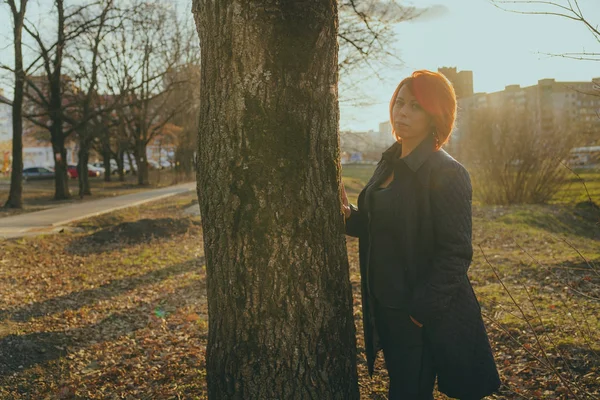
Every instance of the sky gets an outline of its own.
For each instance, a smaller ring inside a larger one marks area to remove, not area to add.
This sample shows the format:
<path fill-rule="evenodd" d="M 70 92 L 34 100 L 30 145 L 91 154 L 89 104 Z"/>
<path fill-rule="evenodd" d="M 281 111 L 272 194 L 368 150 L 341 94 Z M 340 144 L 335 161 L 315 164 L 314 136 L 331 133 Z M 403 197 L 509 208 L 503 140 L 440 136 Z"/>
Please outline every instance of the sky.
<path fill-rule="evenodd" d="M 341 104 L 341 130 L 378 130 L 378 123 L 388 119 L 388 104 L 396 85 L 414 70 L 427 69 L 436 71 L 438 67 L 455 67 L 459 70 L 473 70 L 474 92 L 491 92 L 503 90 L 506 85 L 517 84 L 524 86 L 536 85 L 539 79 L 553 78 L 559 81 L 588 81 L 595 77 L 600 77 L 600 61 L 581 61 L 545 55 L 587 51 L 600 53 L 600 44 L 588 30 L 579 22 L 546 15 L 525 15 L 512 13 L 498 9 L 489 0 L 419 0 L 418 7 L 430 7 L 431 12 L 414 21 L 400 23 L 395 29 L 399 54 L 405 64 L 404 68 L 388 71 L 385 82 L 369 81 L 368 95 L 375 99 L 376 104 L 367 108 L 349 107 Z M 600 24 L 600 0 L 579 0 L 579 4 L 585 16 L 596 24 Z M 567 0 L 554 0 L 558 3 L 566 5 Z"/>
<path fill-rule="evenodd" d="M 394 50 L 404 63 L 404 67 L 384 71 L 382 80 L 366 79 L 362 93 L 370 99 L 373 105 L 366 107 L 354 107 L 342 102 L 340 106 L 341 111 L 340 128 L 344 130 L 378 130 L 378 124 L 388 119 L 388 102 L 398 82 L 415 70 L 420 69 L 436 70 L 444 66 L 473 71 L 475 92 L 491 92 L 503 90 L 506 85 L 517 84 L 524 86 L 535 85 L 539 79 L 553 78 L 559 81 L 588 81 L 595 77 L 600 77 L 600 62 L 573 60 L 545 55 L 586 51 L 600 53 L 600 44 L 581 23 L 563 18 L 545 15 L 524 15 L 512 13 L 498 9 L 488 0 L 414 0 L 399 3 L 430 9 L 422 17 L 413 21 L 400 23 L 394 27 L 395 37 Z M 0 9 L 0 61 L 12 57 L 11 36 L 11 22 L 5 4 Z M 600 21 L 600 0 L 578 0 L 583 12 L 595 25 Z M 188 10 L 188 0 L 170 0 L 176 2 L 184 13 Z M 342 79 L 363 80 L 360 74 Z M 340 88 L 340 97 L 355 97 L 350 93 L 344 93 Z M 52 0 L 30 0 L 30 2 L 43 4 Z M 566 4 L 568 0 L 554 0 L 560 4 Z M 0 81 L 0 87 L 6 85 Z"/>

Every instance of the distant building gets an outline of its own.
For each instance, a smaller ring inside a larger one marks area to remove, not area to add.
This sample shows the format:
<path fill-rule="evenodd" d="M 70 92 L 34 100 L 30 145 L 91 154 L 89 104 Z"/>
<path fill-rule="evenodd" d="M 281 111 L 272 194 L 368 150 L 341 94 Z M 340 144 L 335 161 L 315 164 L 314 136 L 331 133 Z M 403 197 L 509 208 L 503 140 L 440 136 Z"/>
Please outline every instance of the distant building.
<path fill-rule="evenodd" d="M 369 132 L 349 131 L 341 131 L 340 134 L 340 146 L 342 151 L 349 153 L 362 152 L 366 152 L 372 149 L 373 145 Z"/>
<path fill-rule="evenodd" d="M 464 98 L 472 96 L 474 92 L 473 87 L 473 71 L 457 71 L 457 67 L 438 67 L 438 72 L 444 75 L 452 84 L 454 88 L 456 95 L 458 99 Z"/>
<path fill-rule="evenodd" d="M 12 109 L 11 102 L 8 98 L 4 97 L 4 90 L 0 88 L 0 143 L 6 141 L 12 140 Z"/>
<path fill-rule="evenodd" d="M 54 155 L 49 132 L 47 129 L 33 123 L 27 119 L 23 119 L 23 163 L 25 168 L 33 166 L 37 166 L 54 167 Z M 28 76 L 26 80 L 25 89 L 26 95 L 24 99 L 23 108 L 24 113 L 39 115 L 36 122 L 49 124 L 50 120 L 45 109 L 39 105 L 49 98 L 49 85 L 47 76 L 43 75 L 36 76 Z M 61 77 L 63 104 L 67 104 L 73 101 L 74 97 L 81 93 L 80 89 L 75 85 L 74 79 L 64 73 Z M 75 142 L 75 136 L 71 135 L 65 142 L 65 147 L 67 154 L 66 162 L 70 165 L 74 165 L 77 161 L 77 150 Z"/>
<path fill-rule="evenodd" d="M 491 108 L 508 107 L 517 111 L 527 111 L 540 132 L 548 131 L 553 128 L 563 126 L 576 130 L 583 144 L 590 146 L 600 144 L 600 78 L 595 78 L 590 81 L 576 82 L 558 82 L 553 79 L 540 79 L 536 85 L 524 87 L 517 85 L 507 85 L 503 91 L 488 93 L 476 93 L 458 100 L 458 113 L 456 135 L 455 141 L 466 131 L 466 122 L 471 112 L 480 108 Z"/>
<path fill-rule="evenodd" d="M 387 141 L 391 140 L 392 142 L 393 143 L 391 122 L 389 120 L 384 122 L 379 123 L 379 132 L 380 136 L 382 139 L 382 141 Z"/>
<path fill-rule="evenodd" d="M 4 97 L 4 90 L 0 88 L 0 173 L 5 173 L 9 171 L 11 161 L 12 147 L 12 108 L 10 100 Z"/>
<path fill-rule="evenodd" d="M 370 130 L 365 132 L 353 131 L 344 131 L 340 132 L 340 144 L 342 152 L 347 154 L 349 162 L 357 161 L 360 156 L 362 160 L 369 161 L 378 161 L 382 152 L 386 150 L 394 141 L 391 132 L 391 126 L 389 122 L 382 122 L 379 126 L 379 131 Z"/>
<path fill-rule="evenodd" d="M 24 168 L 35 166 L 51 167 L 54 168 L 54 152 L 50 141 L 49 134 L 46 129 L 28 124 L 24 124 L 23 139 L 23 162 Z M 73 135 L 65 141 L 66 159 L 68 165 L 75 165 L 77 162 L 77 148 L 74 136 Z"/>

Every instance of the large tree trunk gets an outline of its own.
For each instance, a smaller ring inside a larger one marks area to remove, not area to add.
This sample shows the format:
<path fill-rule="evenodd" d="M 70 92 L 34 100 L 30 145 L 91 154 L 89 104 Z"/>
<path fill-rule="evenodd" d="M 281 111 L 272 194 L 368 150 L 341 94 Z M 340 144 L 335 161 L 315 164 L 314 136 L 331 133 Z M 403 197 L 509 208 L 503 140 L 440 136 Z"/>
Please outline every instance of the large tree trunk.
<path fill-rule="evenodd" d="M 341 213 L 337 86 L 337 9 L 335 0 L 314 0 L 294 2 L 223 0 L 219 1 L 195 0 L 193 7 L 202 49 L 201 103 L 197 179 L 206 253 L 209 324 L 207 355 L 207 382 L 209 399 L 357 399 L 356 344 L 343 217 Z"/>
<path fill-rule="evenodd" d="M 12 150 L 12 162 L 11 179 L 9 196 L 4 206 L 8 208 L 22 208 L 22 190 L 23 186 L 22 179 L 23 166 L 22 121 L 22 108 L 24 92 L 25 74 L 23 68 L 22 45 L 22 33 L 27 1 L 21 1 L 19 10 L 17 10 L 15 1 L 9 2 L 13 14 L 14 32 L 15 75 L 14 97 L 12 107 L 12 125 L 13 129 Z"/>

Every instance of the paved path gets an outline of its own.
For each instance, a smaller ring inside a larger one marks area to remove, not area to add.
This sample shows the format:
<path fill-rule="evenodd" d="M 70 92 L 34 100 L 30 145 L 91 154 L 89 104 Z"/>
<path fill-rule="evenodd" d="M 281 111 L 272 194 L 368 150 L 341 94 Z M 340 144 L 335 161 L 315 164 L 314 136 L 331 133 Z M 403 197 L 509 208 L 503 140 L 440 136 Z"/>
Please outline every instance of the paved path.
<path fill-rule="evenodd" d="M 52 233 L 63 228 L 60 227 L 71 222 L 92 217 L 124 208 L 135 206 L 148 202 L 154 201 L 171 196 L 195 190 L 196 186 L 194 182 L 159 189 L 146 191 L 85 202 L 78 204 L 71 204 L 40 211 L 22 214 L 10 217 L 0 218 L 0 238 L 11 238 L 43 233 Z"/>

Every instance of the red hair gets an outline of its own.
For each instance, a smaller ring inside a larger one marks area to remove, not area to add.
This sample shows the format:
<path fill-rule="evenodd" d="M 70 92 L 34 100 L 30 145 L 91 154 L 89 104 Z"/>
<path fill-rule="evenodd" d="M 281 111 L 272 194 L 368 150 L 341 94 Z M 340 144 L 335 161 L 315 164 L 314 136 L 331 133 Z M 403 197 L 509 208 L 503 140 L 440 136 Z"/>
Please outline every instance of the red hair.
<path fill-rule="evenodd" d="M 455 91 L 450 81 L 443 75 L 439 73 L 426 70 L 419 70 L 412 73 L 412 75 L 402 80 L 396 89 L 392 97 L 390 104 L 390 120 L 392 127 L 392 133 L 395 138 L 397 137 L 394 130 L 393 109 L 397 95 L 401 88 L 406 84 L 414 96 L 419 104 L 433 119 L 435 127 L 436 145 L 437 149 L 441 148 L 449 139 L 456 118 L 457 108 L 457 103 Z"/>

